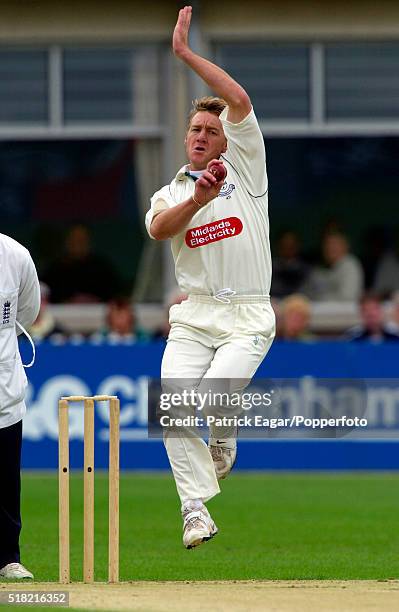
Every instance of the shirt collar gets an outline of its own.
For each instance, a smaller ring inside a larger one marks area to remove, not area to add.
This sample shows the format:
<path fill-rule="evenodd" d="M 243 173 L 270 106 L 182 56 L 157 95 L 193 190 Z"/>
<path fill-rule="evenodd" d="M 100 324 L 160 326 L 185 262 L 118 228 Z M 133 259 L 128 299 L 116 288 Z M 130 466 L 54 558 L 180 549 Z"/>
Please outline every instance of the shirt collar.
<path fill-rule="evenodd" d="M 189 170 L 188 169 L 189 165 L 187 164 L 180 168 L 176 175 L 175 180 L 178 181 L 183 181 L 187 179 L 189 177 L 186 177 L 185 172 Z"/>
<path fill-rule="evenodd" d="M 186 173 L 189 172 L 189 164 L 186 164 L 178 171 L 176 175 L 175 180 L 181 182 L 188 179 L 192 180 L 191 179 Z M 197 180 L 194 178 L 193 176 L 194 180 Z"/>

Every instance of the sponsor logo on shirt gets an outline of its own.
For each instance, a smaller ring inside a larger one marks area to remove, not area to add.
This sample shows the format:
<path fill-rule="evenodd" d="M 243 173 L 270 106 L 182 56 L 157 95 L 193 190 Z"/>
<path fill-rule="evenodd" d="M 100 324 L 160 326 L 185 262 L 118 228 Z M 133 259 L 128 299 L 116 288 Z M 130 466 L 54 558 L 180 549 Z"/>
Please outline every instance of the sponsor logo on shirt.
<path fill-rule="evenodd" d="M 3 305 L 2 316 L 2 324 L 5 325 L 10 323 L 11 309 L 11 304 L 9 301 L 5 301 Z"/>
<path fill-rule="evenodd" d="M 186 233 L 185 239 L 186 245 L 190 248 L 195 248 L 239 235 L 242 231 L 243 225 L 240 219 L 236 217 L 230 217 L 201 226 L 189 229 Z"/>

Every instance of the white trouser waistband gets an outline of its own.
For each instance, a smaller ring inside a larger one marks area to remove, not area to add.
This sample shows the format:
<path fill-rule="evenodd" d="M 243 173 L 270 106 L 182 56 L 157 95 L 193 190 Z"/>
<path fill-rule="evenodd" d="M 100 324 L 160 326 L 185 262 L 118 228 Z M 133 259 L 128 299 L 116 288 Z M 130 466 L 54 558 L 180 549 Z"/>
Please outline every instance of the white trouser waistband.
<path fill-rule="evenodd" d="M 222 301 L 215 296 L 199 294 L 189 294 L 188 301 L 193 302 L 211 304 L 219 303 L 220 304 L 248 304 L 261 303 L 270 304 L 270 296 L 260 295 L 238 295 L 228 296 L 227 301 Z"/>

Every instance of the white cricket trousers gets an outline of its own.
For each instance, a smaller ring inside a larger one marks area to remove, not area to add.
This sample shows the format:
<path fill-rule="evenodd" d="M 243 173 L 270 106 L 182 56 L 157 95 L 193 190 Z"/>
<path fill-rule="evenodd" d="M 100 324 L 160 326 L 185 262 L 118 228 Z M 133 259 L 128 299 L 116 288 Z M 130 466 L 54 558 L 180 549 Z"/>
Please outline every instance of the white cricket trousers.
<path fill-rule="evenodd" d="M 210 296 L 190 295 L 188 299 L 178 305 L 173 305 L 170 310 L 170 319 L 171 328 L 162 362 L 161 373 L 162 380 L 177 379 L 172 384 L 181 391 L 186 389 L 187 380 L 192 381 L 199 387 L 203 379 L 231 379 L 230 392 L 238 392 L 247 386 L 269 350 L 275 335 L 275 316 L 268 297 L 264 296 L 235 296 L 230 299 L 230 303 L 223 303 Z M 182 503 L 192 499 L 208 500 L 220 492 L 211 455 L 206 444 L 200 435 L 193 435 L 193 429 L 181 427 L 178 431 L 164 428 L 164 442 L 174 477 L 178 493 Z"/>

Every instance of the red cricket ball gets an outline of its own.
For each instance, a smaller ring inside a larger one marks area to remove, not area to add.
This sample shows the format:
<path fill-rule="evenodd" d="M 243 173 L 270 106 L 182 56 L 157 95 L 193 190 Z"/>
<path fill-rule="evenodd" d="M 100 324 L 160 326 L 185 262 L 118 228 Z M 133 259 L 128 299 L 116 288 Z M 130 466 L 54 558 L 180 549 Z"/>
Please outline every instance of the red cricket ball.
<path fill-rule="evenodd" d="M 209 172 L 210 172 L 214 175 L 218 182 L 222 181 L 226 178 L 227 174 L 227 170 L 225 166 L 221 163 L 216 164 L 216 163 L 209 165 Z"/>

